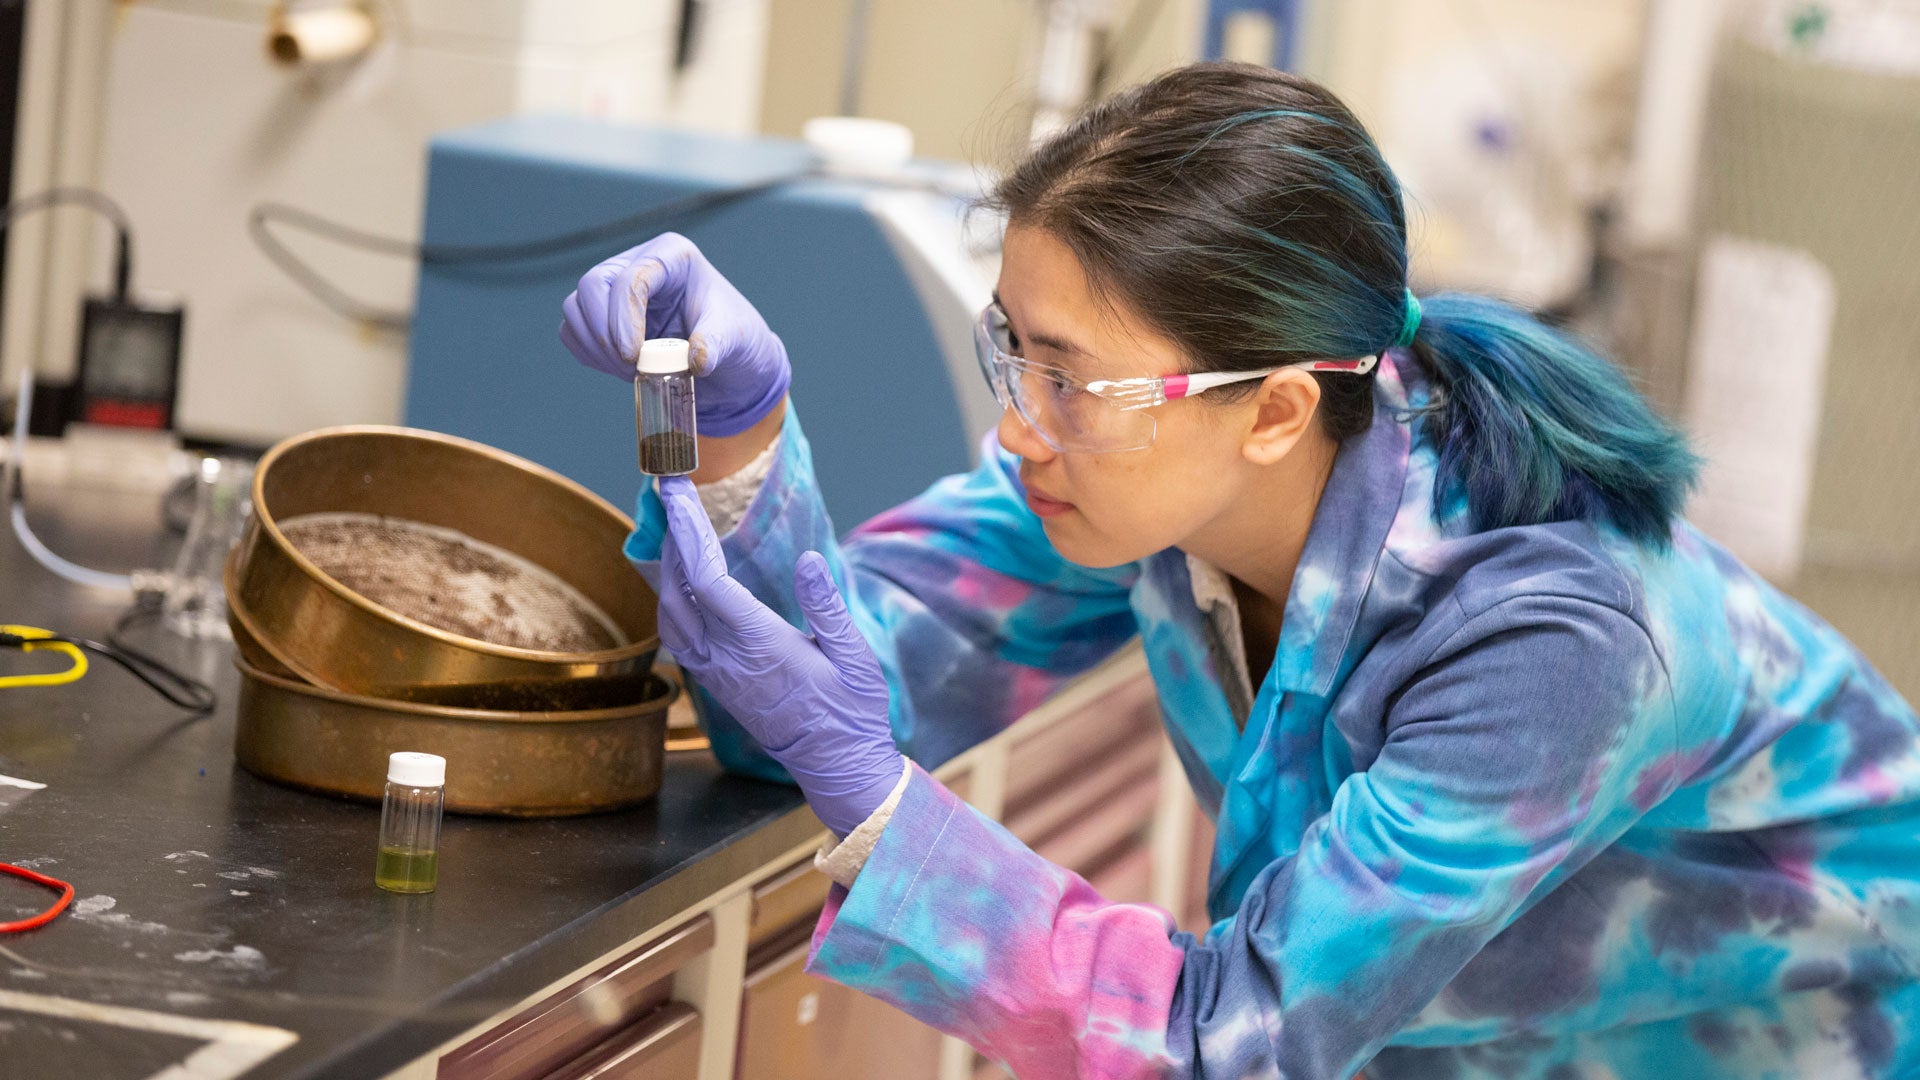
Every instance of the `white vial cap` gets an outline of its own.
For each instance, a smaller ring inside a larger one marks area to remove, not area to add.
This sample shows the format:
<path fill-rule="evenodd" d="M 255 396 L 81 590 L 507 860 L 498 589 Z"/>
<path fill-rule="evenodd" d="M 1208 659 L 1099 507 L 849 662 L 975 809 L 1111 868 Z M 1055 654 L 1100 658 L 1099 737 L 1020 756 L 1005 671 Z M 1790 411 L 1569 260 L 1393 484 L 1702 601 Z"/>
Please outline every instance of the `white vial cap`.
<path fill-rule="evenodd" d="M 411 787 L 444 787 L 446 762 L 443 756 L 418 752 L 396 752 L 390 755 L 387 777 L 389 782 Z"/>
<path fill-rule="evenodd" d="M 672 374 L 687 371 L 689 367 L 689 344 L 686 340 L 675 338 L 656 338 L 645 340 L 642 344 L 638 359 L 638 371 L 647 374 Z"/>

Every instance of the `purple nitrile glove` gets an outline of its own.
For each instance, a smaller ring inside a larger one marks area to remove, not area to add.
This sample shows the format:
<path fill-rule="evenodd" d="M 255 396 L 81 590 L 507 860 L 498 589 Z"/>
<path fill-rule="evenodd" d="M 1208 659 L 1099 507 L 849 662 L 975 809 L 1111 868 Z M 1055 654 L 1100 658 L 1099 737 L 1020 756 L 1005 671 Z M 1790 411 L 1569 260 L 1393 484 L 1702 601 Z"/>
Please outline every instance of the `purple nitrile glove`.
<path fill-rule="evenodd" d="M 677 233 L 666 233 L 603 262 L 585 273 L 563 303 L 562 343 L 582 364 L 632 381 L 641 341 L 658 336 L 688 339 L 691 365 L 699 380 L 696 393 L 697 420 L 702 435 L 727 436 L 740 434 L 771 412 L 787 393 L 792 374 L 784 345 L 744 296 L 719 273 L 691 241 Z"/>
<path fill-rule="evenodd" d="M 884 803 L 903 773 L 904 761 L 892 740 L 889 718 L 889 690 L 876 656 L 853 623 L 822 556 L 814 551 L 801 556 L 795 571 L 795 592 L 813 636 L 793 627 L 728 575 L 725 557 L 692 484 L 682 476 L 662 478 L 659 490 L 670 522 L 661 555 L 659 637 L 686 673 L 732 714 L 750 735 L 793 776 L 814 811 L 835 834 L 844 837 Z"/>

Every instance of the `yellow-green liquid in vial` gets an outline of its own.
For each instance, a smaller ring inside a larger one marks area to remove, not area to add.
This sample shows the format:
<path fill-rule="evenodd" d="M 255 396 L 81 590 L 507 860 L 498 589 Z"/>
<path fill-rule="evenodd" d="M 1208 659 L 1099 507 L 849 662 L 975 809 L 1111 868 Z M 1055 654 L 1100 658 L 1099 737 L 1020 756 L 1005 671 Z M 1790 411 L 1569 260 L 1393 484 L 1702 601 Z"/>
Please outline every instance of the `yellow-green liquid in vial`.
<path fill-rule="evenodd" d="M 425 893 L 435 890 L 437 870 L 437 852 L 398 847 L 381 846 L 378 851 L 375 876 L 377 885 L 384 890 L 403 893 Z"/>

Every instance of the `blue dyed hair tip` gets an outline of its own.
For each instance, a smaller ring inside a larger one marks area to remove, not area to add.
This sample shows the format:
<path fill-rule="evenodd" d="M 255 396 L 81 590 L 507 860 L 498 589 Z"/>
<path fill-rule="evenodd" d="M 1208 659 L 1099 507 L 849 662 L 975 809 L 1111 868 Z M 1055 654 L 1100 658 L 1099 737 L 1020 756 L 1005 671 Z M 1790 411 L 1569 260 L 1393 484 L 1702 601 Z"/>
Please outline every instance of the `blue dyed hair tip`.
<path fill-rule="evenodd" d="M 1401 348 L 1412 344 L 1421 321 L 1422 307 L 1410 289 L 1405 291 L 1405 313 L 1401 330 L 1391 347 Z"/>

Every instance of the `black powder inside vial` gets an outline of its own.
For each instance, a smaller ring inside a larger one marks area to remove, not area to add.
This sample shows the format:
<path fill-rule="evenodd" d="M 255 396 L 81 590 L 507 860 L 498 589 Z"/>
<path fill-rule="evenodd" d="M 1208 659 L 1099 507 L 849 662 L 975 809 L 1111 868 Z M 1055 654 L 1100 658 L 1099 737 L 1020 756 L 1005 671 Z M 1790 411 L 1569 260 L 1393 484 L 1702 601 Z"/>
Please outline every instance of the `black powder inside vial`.
<path fill-rule="evenodd" d="M 669 431 L 646 436 L 639 440 L 640 469 L 645 473 L 664 476 L 683 475 L 694 471 L 697 463 L 697 442 L 694 436 L 686 433 Z"/>

